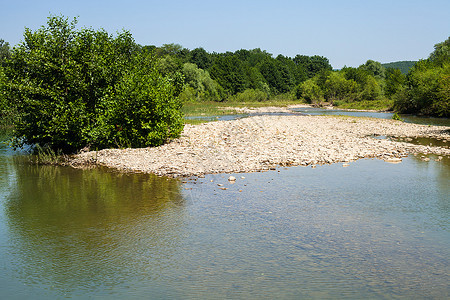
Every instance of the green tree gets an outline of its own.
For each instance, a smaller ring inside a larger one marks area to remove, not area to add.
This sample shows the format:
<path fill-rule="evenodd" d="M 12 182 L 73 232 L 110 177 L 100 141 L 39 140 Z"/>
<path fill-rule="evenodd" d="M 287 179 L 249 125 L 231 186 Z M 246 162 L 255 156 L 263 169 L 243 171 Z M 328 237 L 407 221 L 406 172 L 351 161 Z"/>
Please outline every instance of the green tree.
<path fill-rule="evenodd" d="M 380 62 L 378 62 L 371 60 L 367 60 L 367 62 L 359 67 L 365 70 L 371 75 L 378 79 L 384 79 L 386 70 L 382 65 Z"/>
<path fill-rule="evenodd" d="M 206 70 L 211 66 L 212 62 L 212 60 L 208 52 L 202 48 L 197 48 L 191 51 L 190 50 L 189 58 L 189 62 L 195 64 L 200 68 Z"/>
<path fill-rule="evenodd" d="M 398 69 L 400 70 L 402 74 L 406 75 L 409 72 L 410 68 L 418 61 L 399 61 L 397 62 L 385 63 L 381 65 L 387 69 L 391 68 L 394 69 Z"/>
<path fill-rule="evenodd" d="M 349 102 L 354 101 L 355 95 L 357 84 L 354 80 L 350 79 L 350 80 L 346 79 L 342 72 L 330 72 L 325 82 L 325 98 L 332 103 L 336 100 L 345 100 Z"/>
<path fill-rule="evenodd" d="M 324 93 L 317 83 L 316 82 L 314 78 L 311 78 L 300 84 L 298 90 L 298 94 L 300 94 L 302 98 L 308 102 L 309 103 L 315 103 L 320 104 L 323 102 L 324 98 Z"/>
<path fill-rule="evenodd" d="M 11 54 L 11 50 L 8 42 L 6 42 L 2 39 L 0 39 L 0 65 L 2 65 L 5 60 L 6 62 L 6 59 L 9 59 Z"/>
<path fill-rule="evenodd" d="M 159 145 L 167 138 L 174 137 L 181 132 L 180 124 L 181 116 L 176 96 L 180 88 L 176 84 L 179 80 L 162 76 L 157 72 L 153 57 L 147 52 L 142 52 L 128 31 L 122 31 L 115 37 L 102 30 L 84 29 L 76 30 L 77 18 L 70 21 L 65 17 L 50 16 L 46 25 L 33 32 L 27 28 L 24 34 L 24 42 L 16 47 L 4 69 L 8 89 L 7 98 L 8 106 L 18 107 L 19 117 L 15 124 L 14 145 L 37 144 L 68 152 L 72 152 L 89 145 L 100 148 L 121 145 L 136 147 Z"/>
<path fill-rule="evenodd" d="M 385 87 L 385 94 L 387 97 L 391 97 L 396 93 L 405 85 L 406 81 L 406 76 L 402 73 L 400 69 L 387 68 L 386 72 Z"/>
<path fill-rule="evenodd" d="M 212 78 L 217 81 L 222 88 L 230 95 L 233 95 L 243 91 L 248 87 L 248 81 L 245 74 L 242 61 L 232 54 L 226 54 L 216 57 L 214 62 L 209 71 Z"/>
<path fill-rule="evenodd" d="M 416 113 L 431 115 L 442 117 L 450 117 L 450 111 L 449 87 L 450 81 L 450 37 L 445 41 L 435 45 L 435 49 L 430 55 L 428 59 L 417 62 L 408 74 L 405 88 L 401 90 L 395 95 L 394 104 L 396 109 L 401 112 Z"/>
<path fill-rule="evenodd" d="M 183 67 L 183 73 L 185 80 L 186 85 L 185 85 L 182 98 L 183 97 L 184 101 L 188 100 L 207 101 L 207 100 L 218 101 L 222 100 L 223 96 L 223 90 L 218 83 L 211 78 L 208 72 L 202 69 L 198 68 L 195 64 L 189 63 L 185 63 Z"/>
<path fill-rule="evenodd" d="M 434 47 L 435 50 L 430 54 L 429 59 L 435 65 L 448 63 L 450 60 L 450 36 L 447 40 L 441 43 L 436 44 Z"/>

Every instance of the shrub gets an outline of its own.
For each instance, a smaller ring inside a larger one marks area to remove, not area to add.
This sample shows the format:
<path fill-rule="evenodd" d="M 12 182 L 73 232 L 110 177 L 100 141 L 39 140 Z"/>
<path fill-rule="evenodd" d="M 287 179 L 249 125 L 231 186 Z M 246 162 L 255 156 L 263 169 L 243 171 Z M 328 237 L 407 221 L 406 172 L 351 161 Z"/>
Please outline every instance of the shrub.
<path fill-rule="evenodd" d="M 33 144 L 69 152 L 76 151 L 86 146 L 99 147 L 123 146 L 138 147 L 159 145 L 169 138 L 176 137 L 181 131 L 182 117 L 179 111 L 180 105 L 177 98 L 180 90 L 180 78 L 163 77 L 156 69 L 154 59 L 148 52 L 142 53 L 129 32 L 124 31 L 114 37 L 103 30 L 95 31 L 91 29 L 75 30 L 77 19 L 69 22 L 67 18 L 53 16 L 48 18 L 47 26 L 34 31 L 25 29 L 24 42 L 14 49 L 10 59 L 6 64 L 4 73 L 7 79 L 7 105 L 18 108 L 19 116 L 15 122 L 13 145 Z"/>
<path fill-rule="evenodd" d="M 241 102 L 262 101 L 268 100 L 268 94 L 264 92 L 259 90 L 251 89 L 247 89 L 242 92 L 228 98 L 230 99 L 227 100 Z"/>

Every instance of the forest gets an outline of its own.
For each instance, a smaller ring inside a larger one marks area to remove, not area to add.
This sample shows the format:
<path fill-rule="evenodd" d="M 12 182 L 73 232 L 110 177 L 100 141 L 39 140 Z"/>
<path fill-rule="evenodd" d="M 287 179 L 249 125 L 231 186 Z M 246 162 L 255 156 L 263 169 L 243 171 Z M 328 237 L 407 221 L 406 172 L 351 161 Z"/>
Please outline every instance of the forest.
<path fill-rule="evenodd" d="M 349 108 L 376 109 L 392 109 L 398 112 L 448 117 L 450 112 L 450 38 L 438 44 L 428 58 L 413 64 L 402 62 L 387 68 L 379 62 L 370 60 L 356 68 L 348 67 L 335 71 L 326 57 L 317 55 L 275 56 L 260 48 L 222 53 L 211 53 L 200 47 L 191 50 L 176 44 L 166 44 L 159 47 L 138 45 L 130 33 L 125 30 L 114 35 L 90 28 L 77 29 L 77 17 L 72 20 L 61 16 L 50 16 L 46 25 L 34 31 L 25 28 L 23 42 L 13 47 L 0 39 L 0 123 L 14 125 L 13 147 L 25 144 L 39 144 L 71 153 L 87 146 L 96 148 L 157 146 L 180 134 L 183 127 L 182 104 L 189 102 L 241 102 L 275 100 L 288 100 L 308 103 L 319 106 L 330 105 Z M 405 75 L 405 67 L 410 69 Z"/>
<path fill-rule="evenodd" d="M 450 65 L 450 38 L 443 42 L 435 45 L 435 50 L 428 58 L 417 62 L 407 61 L 384 64 L 370 60 L 356 68 L 347 66 L 340 70 L 334 70 L 326 57 L 299 55 L 291 57 L 281 55 L 275 56 L 259 48 L 250 50 L 242 49 L 234 52 L 218 53 L 209 53 L 202 48 L 190 50 L 176 44 L 167 44 L 160 47 L 148 46 L 144 48 L 154 52 L 158 59 L 159 69 L 166 75 L 181 73 L 186 81 L 179 97 L 184 101 L 263 101 L 271 99 L 297 100 L 317 105 L 331 105 L 347 108 L 394 110 L 401 113 L 410 113 L 446 117 L 450 115 L 449 87 Z"/>

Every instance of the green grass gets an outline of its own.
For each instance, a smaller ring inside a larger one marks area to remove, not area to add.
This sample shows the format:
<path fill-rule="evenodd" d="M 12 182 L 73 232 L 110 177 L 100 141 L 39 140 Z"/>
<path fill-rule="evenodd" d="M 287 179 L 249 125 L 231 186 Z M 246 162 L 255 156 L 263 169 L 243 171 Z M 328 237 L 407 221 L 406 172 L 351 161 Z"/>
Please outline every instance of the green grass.
<path fill-rule="evenodd" d="M 296 104 L 300 104 L 303 103 L 299 101 L 285 100 L 269 100 L 267 101 L 261 101 L 239 102 L 228 101 L 224 102 L 190 102 L 184 103 L 182 110 L 185 116 L 209 116 L 230 115 L 237 114 L 237 112 L 231 109 L 232 110 L 223 109 L 229 107 L 261 107 L 274 106 L 283 107 Z"/>
<path fill-rule="evenodd" d="M 209 102 L 185 102 L 182 108 L 182 111 L 186 117 L 210 117 L 226 115 L 234 115 L 239 113 L 232 109 L 228 109 L 226 108 L 241 107 L 266 107 L 270 106 L 285 107 L 289 105 L 299 104 L 303 103 L 299 101 L 285 100 L 268 100 L 266 101 L 259 101 L 237 102 L 233 101 L 219 102 L 207 101 Z M 185 124 L 190 124 L 195 125 L 204 123 L 214 121 L 214 118 L 209 119 L 205 118 L 203 119 L 185 119 Z"/>
<path fill-rule="evenodd" d="M 381 100 L 361 101 L 349 102 L 335 101 L 335 106 L 344 109 L 370 110 L 383 111 L 392 110 L 393 105 L 393 101 L 388 99 L 383 99 L 385 100 Z"/>
<path fill-rule="evenodd" d="M 213 116 L 231 114 L 235 114 L 235 111 L 226 111 L 219 108 L 228 106 L 222 102 L 188 102 L 183 104 L 182 111 L 185 116 Z"/>

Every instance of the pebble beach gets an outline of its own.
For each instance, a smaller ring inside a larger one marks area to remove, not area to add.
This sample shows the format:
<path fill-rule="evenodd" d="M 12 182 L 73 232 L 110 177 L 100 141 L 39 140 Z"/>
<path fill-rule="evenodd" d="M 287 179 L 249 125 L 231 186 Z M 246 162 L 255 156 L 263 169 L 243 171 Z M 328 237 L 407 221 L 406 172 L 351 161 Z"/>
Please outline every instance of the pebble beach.
<path fill-rule="evenodd" d="M 269 170 L 281 166 L 311 166 L 336 163 L 346 163 L 363 158 L 379 158 L 388 162 L 397 163 L 410 154 L 434 154 L 441 158 L 450 155 L 448 146 L 417 145 L 407 142 L 401 142 L 388 138 L 379 137 L 396 137 L 405 140 L 421 137 L 434 138 L 450 146 L 450 127 L 440 126 L 430 126 L 406 123 L 400 121 L 366 118 L 317 116 L 279 116 L 264 115 L 229 121 L 210 122 L 198 125 L 186 125 L 181 137 L 159 147 L 132 149 L 109 149 L 81 153 L 73 157 L 68 164 L 74 167 L 83 167 L 95 165 L 108 167 L 127 172 L 140 172 L 172 177 L 197 176 L 216 173 L 239 173 Z"/>

